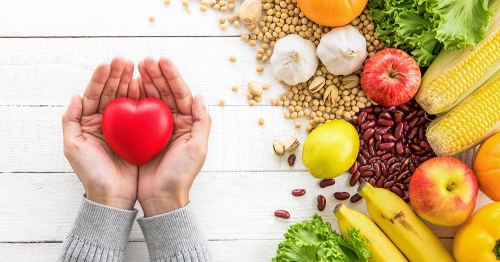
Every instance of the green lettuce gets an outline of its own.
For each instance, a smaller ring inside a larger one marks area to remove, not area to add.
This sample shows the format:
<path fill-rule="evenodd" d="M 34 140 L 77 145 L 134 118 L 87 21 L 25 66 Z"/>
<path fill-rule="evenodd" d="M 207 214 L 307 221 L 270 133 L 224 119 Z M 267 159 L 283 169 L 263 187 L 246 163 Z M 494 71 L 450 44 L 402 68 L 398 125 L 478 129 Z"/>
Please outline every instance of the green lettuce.
<path fill-rule="evenodd" d="M 323 222 L 322 217 L 315 213 L 312 220 L 307 220 L 291 225 L 288 230 L 284 235 L 285 239 L 279 244 L 276 257 L 271 260 L 274 262 L 357 262 L 355 261 L 367 262 L 371 257 L 371 252 L 365 248 L 370 244 L 366 240 L 359 235 L 359 231 L 353 228 L 347 230 L 350 241 L 333 231 L 329 222 Z"/>
<path fill-rule="evenodd" d="M 390 46 L 401 49 L 412 55 L 420 66 L 428 66 L 439 52 L 443 49 L 454 49 L 461 50 L 468 46 L 474 46 L 482 40 L 488 28 L 489 22 L 495 12 L 488 9 L 490 4 L 499 0 L 374 0 L 370 0 L 368 4 L 369 9 L 377 27 L 376 32 L 380 39 Z"/>

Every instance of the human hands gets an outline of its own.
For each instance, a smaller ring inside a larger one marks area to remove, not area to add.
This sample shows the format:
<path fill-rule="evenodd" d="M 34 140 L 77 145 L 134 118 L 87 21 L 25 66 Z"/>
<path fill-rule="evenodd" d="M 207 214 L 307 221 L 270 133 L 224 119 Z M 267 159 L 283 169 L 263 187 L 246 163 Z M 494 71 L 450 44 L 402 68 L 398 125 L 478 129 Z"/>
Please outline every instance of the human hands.
<path fill-rule="evenodd" d="M 115 57 L 110 64 L 104 63 L 97 67 L 84 93 L 83 99 L 77 95 L 73 96 L 67 110 L 62 119 L 64 143 L 64 153 L 78 177 L 84 186 L 86 197 L 90 200 L 105 205 L 122 209 L 133 209 L 137 196 L 138 167 L 124 161 L 111 150 L 104 138 L 101 126 L 102 113 L 109 102 L 118 97 L 140 98 L 140 93 L 138 81 L 132 79 L 134 67 L 133 63 L 120 57 Z"/>
<path fill-rule="evenodd" d="M 138 198 L 146 217 L 162 214 L 185 206 L 189 201 L 189 192 L 193 182 L 205 162 L 208 146 L 208 139 L 211 122 L 211 118 L 206 109 L 201 95 L 196 96 L 193 100 L 192 94 L 173 63 L 167 58 L 163 57 L 157 62 L 154 58 L 148 57 L 138 65 L 141 76 L 138 80 L 140 85 L 141 97 L 154 97 L 162 99 L 170 108 L 174 117 L 174 130 L 169 142 L 164 150 L 153 160 L 139 167 Z"/>

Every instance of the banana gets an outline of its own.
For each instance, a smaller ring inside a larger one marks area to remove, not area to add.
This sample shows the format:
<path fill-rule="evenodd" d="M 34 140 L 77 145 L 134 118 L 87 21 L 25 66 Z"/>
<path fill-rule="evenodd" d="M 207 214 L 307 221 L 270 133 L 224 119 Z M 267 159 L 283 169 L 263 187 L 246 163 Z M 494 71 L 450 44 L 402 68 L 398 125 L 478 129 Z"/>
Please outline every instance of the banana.
<path fill-rule="evenodd" d="M 369 261 L 378 262 L 406 262 L 408 261 L 402 253 L 380 229 L 372 220 L 369 216 L 357 210 L 347 208 L 344 204 L 338 204 L 333 211 L 337 219 L 339 228 L 342 234 L 345 238 L 349 239 L 346 229 L 353 227 L 360 230 L 360 235 L 369 241 L 370 245 L 366 248 L 372 253 L 372 259 Z"/>
<path fill-rule="evenodd" d="M 358 189 L 358 193 L 365 199 L 367 209 L 373 220 L 411 262 L 440 262 L 455 261 L 453 257 L 440 240 L 433 232 L 414 212 L 406 202 L 390 191 L 382 188 L 375 188 L 368 183 L 362 183 Z"/>

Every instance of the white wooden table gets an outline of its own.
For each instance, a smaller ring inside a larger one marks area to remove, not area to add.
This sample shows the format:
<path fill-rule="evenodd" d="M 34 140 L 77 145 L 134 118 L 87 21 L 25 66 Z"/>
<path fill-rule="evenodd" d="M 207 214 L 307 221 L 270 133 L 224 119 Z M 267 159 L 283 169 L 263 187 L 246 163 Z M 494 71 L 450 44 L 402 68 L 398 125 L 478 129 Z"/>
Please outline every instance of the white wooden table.
<path fill-rule="evenodd" d="M 331 210 L 338 203 L 331 194 L 336 191 L 356 192 L 347 183 L 348 175 L 341 176 L 333 187 L 322 189 L 317 185 L 319 181 L 310 176 L 300 161 L 301 146 L 296 152 L 298 160 L 293 168 L 288 167 L 286 156 L 278 157 L 272 151 L 272 141 L 297 136 L 302 143 L 307 134 L 304 128 L 295 129 L 292 122 L 283 118 L 284 108 L 269 106 L 269 98 L 276 98 L 286 90 L 278 84 L 267 63 L 264 73 L 256 73 L 255 50 L 240 40 L 239 35 L 247 29 L 236 30 L 231 25 L 227 31 L 220 31 L 218 19 L 223 13 L 210 10 L 201 13 L 199 1 L 191 1 L 192 14 L 188 14 L 177 0 L 166 6 L 162 0 L 114 0 L 100 1 L 54 0 L 38 1 L 18 0 L 14 1 L 0 0 L 0 261 L 55 261 L 65 238 L 74 220 L 82 198 L 83 188 L 63 155 L 62 146 L 61 117 L 73 93 L 82 93 L 95 67 L 102 61 L 109 61 L 118 54 L 137 63 L 149 54 L 157 58 L 163 55 L 172 57 L 194 94 L 202 92 L 213 120 L 207 160 L 193 187 L 191 197 L 215 261 L 270 261 L 289 224 L 309 218 L 317 212 L 315 200 L 319 193 L 327 196 L 327 208 L 320 214 L 336 228 L 336 221 Z M 127 261 L 148 261 L 147 247 L 139 227 L 136 222 L 133 227 L 127 252 Z M 258 107 L 250 107 L 245 96 L 246 84 L 252 80 L 270 83 L 272 87 L 264 95 L 264 101 Z M 437 235 L 450 247 L 456 228 L 433 227 Z M 275 218 L 273 214 L 276 209 L 286 209 L 292 214 L 289 220 Z M 309 192 L 301 198 L 294 197 L 289 193 L 296 188 L 304 188 Z M 355 204 L 344 201 L 349 206 L 366 212 L 363 200 Z M 490 202 L 482 193 L 478 201 L 478 207 Z M 228 59 L 229 55 L 237 55 L 238 61 L 232 64 Z M 263 127 L 257 124 L 261 116 L 267 121 Z M 241 88 L 236 94 L 230 90 L 234 84 Z M 226 99 L 226 107 L 219 107 L 219 99 Z M 148 20 L 150 15 L 156 16 L 155 23 Z M 473 151 L 465 158 L 470 164 Z"/>

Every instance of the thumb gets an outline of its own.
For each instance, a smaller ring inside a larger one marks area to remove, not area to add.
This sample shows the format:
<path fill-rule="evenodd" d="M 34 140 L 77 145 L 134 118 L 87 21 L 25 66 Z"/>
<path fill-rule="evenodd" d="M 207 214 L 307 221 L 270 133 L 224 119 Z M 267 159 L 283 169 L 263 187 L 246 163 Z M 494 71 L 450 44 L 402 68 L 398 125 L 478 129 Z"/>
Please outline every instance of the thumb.
<path fill-rule="evenodd" d="M 76 94 L 72 96 L 72 97 L 68 108 L 62 118 L 63 135 L 65 144 L 69 143 L 75 139 L 81 138 L 82 133 L 80 124 L 82 113 L 83 106 L 82 105 L 82 98 Z"/>
<path fill-rule="evenodd" d="M 194 123 L 193 122 L 192 132 L 191 136 L 200 142 L 208 143 L 208 139 L 212 120 L 206 109 L 202 95 L 199 94 L 194 98 L 192 108 L 192 112 Z"/>

